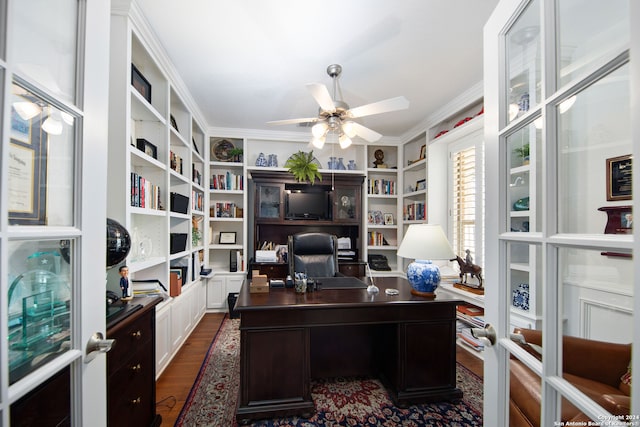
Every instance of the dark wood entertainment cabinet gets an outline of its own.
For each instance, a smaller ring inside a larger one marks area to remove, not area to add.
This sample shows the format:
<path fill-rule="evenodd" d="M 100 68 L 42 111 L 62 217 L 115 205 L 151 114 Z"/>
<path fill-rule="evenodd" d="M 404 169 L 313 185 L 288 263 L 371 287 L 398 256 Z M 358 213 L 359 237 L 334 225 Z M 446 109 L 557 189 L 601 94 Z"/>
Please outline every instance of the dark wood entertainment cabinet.
<path fill-rule="evenodd" d="M 336 173 L 333 177 L 325 173 L 322 181 L 316 181 L 314 185 L 297 182 L 289 172 L 268 170 L 251 170 L 251 178 L 252 192 L 254 200 L 253 207 L 253 236 L 252 255 L 266 242 L 272 242 L 276 245 L 286 245 L 288 236 L 302 232 L 324 232 L 351 239 L 351 245 L 358 255 L 362 253 L 362 190 L 364 175 L 357 173 Z M 292 191 L 325 191 L 330 195 L 329 219 L 287 218 L 287 194 Z M 276 265 L 260 266 L 267 275 L 270 267 L 273 274 L 282 274 Z M 345 263 L 344 271 L 354 270 L 354 265 Z M 283 276 L 269 276 L 272 277 L 287 277 Z"/>

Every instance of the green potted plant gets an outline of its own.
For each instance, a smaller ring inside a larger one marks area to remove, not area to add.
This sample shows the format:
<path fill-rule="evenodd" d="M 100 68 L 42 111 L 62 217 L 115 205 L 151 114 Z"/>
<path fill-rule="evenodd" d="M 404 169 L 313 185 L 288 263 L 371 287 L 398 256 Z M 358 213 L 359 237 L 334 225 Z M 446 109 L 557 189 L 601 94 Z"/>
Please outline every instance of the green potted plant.
<path fill-rule="evenodd" d="M 515 154 L 521 158 L 523 165 L 525 165 L 529 163 L 530 150 L 530 146 L 528 143 L 521 146 L 523 147 L 518 147 L 513 150 Z"/>
<path fill-rule="evenodd" d="M 243 150 L 243 148 L 239 148 L 235 147 L 229 150 L 228 149 L 228 154 L 231 156 L 233 161 L 236 162 L 242 162 Z"/>
<path fill-rule="evenodd" d="M 286 161 L 285 166 L 298 182 L 304 182 L 308 181 L 313 185 L 316 179 L 322 182 L 322 177 L 318 170 L 318 166 L 314 161 L 313 151 L 307 152 L 299 151 L 294 154 Z"/>

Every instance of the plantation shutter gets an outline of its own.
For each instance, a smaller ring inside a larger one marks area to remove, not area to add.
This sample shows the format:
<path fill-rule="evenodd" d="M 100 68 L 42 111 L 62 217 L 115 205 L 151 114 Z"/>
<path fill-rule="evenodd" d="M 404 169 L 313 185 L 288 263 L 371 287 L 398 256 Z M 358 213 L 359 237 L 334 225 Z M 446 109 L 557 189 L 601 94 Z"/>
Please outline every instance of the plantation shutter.
<path fill-rule="evenodd" d="M 454 251 L 464 259 L 466 255 L 466 250 L 469 249 L 471 255 L 475 260 L 476 236 L 476 173 L 475 169 L 476 159 L 476 150 L 474 146 L 452 153 L 453 193 L 452 216 L 453 231 L 452 244 Z"/>

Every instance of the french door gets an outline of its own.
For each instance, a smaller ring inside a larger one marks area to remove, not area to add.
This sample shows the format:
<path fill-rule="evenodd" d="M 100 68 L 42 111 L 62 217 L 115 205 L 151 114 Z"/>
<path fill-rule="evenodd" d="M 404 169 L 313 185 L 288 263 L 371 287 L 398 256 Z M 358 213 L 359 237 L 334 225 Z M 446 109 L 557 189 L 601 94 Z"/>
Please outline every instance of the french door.
<path fill-rule="evenodd" d="M 59 422 L 65 425 L 106 426 L 106 360 L 103 354 L 95 358 L 87 357 L 87 343 L 95 332 L 105 333 L 105 251 L 108 106 L 109 32 L 110 2 L 91 0 L 0 0 L 0 92 L 2 119 L 0 154 L 0 340 L 0 424 L 4 426 L 19 425 L 50 425 Z M 45 396 L 36 394 L 43 389 L 48 390 Z"/>
<path fill-rule="evenodd" d="M 486 321 L 495 329 L 496 343 L 485 350 L 485 425 L 518 425 L 510 404 L 527 403 L 510 388 L 510 376 L 525 372 L 542 393 L 539 408 L 525 415 L 535 425 L 551 426 L 582 417 L 599 422 L 616 418 L 573 384 L 569 375 L 574 367 L 563 364 L 563 353 L 572 352 L 567 336 L 612 343 L 640 343 L 640 331 L 636 327 L 640 304 L 635 297 L 640 270 L 633 256 L 638 248 L 637 232 L 630 221 L 638 205 L 631 190 L 638 187 L 638 174 L 631 174 L 633 159 L 640 147 L 639 103 L 640 99 L 640 34 L 632 23 L 640 22 L 640 6 L 633 0 L 501 0 L 484 30 L 484 68 L 486 171 L 486 277 L 495 278 L 486 291 Z M 537 329 L 543 334 L 541 347 L 515 342 L 517 328 Z M 632 414 L 639 414 L 640 398 L 632 394 Z M 640 358 L 637 351 L 628 368 L 640 369 Z M 621 384 L 632 377 L 622 371 Z M 562 413 L 579 417 L 562 419 Z"/>

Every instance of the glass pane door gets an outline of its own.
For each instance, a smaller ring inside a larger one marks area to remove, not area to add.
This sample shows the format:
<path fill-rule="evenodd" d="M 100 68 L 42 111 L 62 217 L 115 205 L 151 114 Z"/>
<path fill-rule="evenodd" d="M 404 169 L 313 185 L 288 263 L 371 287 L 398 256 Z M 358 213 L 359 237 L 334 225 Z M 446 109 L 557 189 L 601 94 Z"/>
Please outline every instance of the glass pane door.
<path fill-rule="evenodd" d="M 486 291 L 485 320 L 496 328 L 496 346 L 485 348 L 485 425 L 570 425 L 571 421 L 598 424 L 602 421 L 627 419 L 631 390 L 631 344 L 634 340 L 635 294 L 633 253 L 634 243 L 632 184 L 632 159 L 638 143 L 632 141 L 633 69 L 629 53 L 630 2 L 622 0 L 604 3 L 593 0 L 524 0 L 520 2 L 501 1 L 485 28 L 485 138 L 487 158 L 487 283 L 496 283 Z M 620 396 L 621 400 L 614 404 L 603 396 Z"/>

